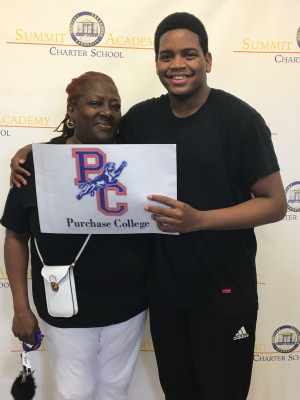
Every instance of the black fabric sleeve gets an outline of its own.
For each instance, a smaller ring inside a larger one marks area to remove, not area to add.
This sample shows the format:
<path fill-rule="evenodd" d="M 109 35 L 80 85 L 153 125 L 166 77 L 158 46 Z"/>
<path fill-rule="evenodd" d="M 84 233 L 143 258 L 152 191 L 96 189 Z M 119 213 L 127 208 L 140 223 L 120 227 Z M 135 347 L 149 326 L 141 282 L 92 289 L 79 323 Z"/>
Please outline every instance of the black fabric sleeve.
<path fill-rule="evenodd" d="M 239 136 L 239 174 L 241 179 L 246 186 L 250 188 L 260 179 L 277 171 L 279 171 L 279 167 L 276 155 L 274 149 L 271 137 L 271 132 L 260 115 L 257 112 L 251 119 Z"/>
<path fill-rule="evenodd" d="M 3 214 L 0 223 L 5 227 L 17 233 L 23 233 L 30 232 L 29 220 L 29 216 L 28 209 L 25 208 L 25 198 L 29 190 L 32 190 L 32 180 L 34 179 L 33 168 L 33 163 L 32 152 L 28 154 L 26 162 L 23 167 L 31 173 L 31 177 L 26 178 L 28 182 L 26 186 L 22 185 L 20 189 L 15 187 L 9 191 L 6 202 Z"/>
<path fill-rule="evenodd" d="M 22 207 L 23 201 L 24 190 L 13 187 L 8 194 L 3 214 L 0 223 L 5 227 L 17 233 L 24 233 L 30 231 L 28 215 Z"/>

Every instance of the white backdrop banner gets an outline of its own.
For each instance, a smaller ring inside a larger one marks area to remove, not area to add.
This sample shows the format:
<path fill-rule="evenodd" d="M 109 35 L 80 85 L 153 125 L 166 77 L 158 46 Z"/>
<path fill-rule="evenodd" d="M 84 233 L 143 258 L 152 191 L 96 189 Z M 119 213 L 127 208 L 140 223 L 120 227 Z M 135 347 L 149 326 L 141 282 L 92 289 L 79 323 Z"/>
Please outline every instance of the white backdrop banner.
<path fill-rule="evenodd" d="M 144 206 L 153 202 L 146 199 L 148 194 L 160 194 L 173 198 L 177 198 L 176 153 L 176 145 L 161 144 L 135 145 L 82 145 L 78 146 L 70 145 L 61 145 L 33 144 L 33 156 L 34 162 L 39 216 L 41 231 L 47 233 L 88 233 L 99 234 L 162 233 L 158 228 L 150 213 L 144 210 Z"/>
<path fill-rule="evenodd" d="M 300 86 L 300 0 L 253 0 L 248 2 L 239 0 L 168 1 L 108 0 L 93 0 L 65 2 L 54 0 L 9 0 L 0 4 L 1 17 L 0 34 L 0 102 L 0 180 L 1 184 L 0 205 L 3 210 L 9 186 L 9 169 L 10 159 L 17 149 L 28 143 L 46 142 L 58 134 L 52 131 L 66 115 L 66 87 L 72 79 L 87 71 L 100 71 L 113 77 L 121 95 L 123 115 L 133 105 L 148 98 L 160 96 L 165 91 L 155 73 L 153 38 L 157 24 L 169 14 L 178 11 L 186 11 L 194 14 L 202 20 L 207 30 L 213 62 L 212 71 L 208 76 L 209 85 L 232 93 L 248 103 L 260 112 L 271 130 L 288 202 L 288 209 L 285 217 L 281 222 L 257 228 L 258 251 L 257 256 L 258 290 L 260 307 L 257 328 L 252 381 L 248 400 L 298 400 L 300 389 L 300 315 L 298 307 L 300 300 L 299 238 L 300 226 L 299 194 L 300 190 Z M 20 368 L 19 361 L 20 344 L 10 331 L 13 312 L 11 296 L 4 263 L 3 251 L 0 247 L 0 369 L 1 400 L 11 400 L 10 387 Z M 129 400 L 163 400 L 164 396 L 160 388 L 151 338 L 147 325 L 138 363 L 130 389 Z M 45 347 L 31 355 L 38 387 L 35 400 L 52 400 L 52 384 Z M 93 35 L 85 35 L 81 27 L 84 20 L 89 20 Z M 4 242 L 5 230 L 0 227 L 0 241 Z M 126 170 L 126 166 L 120 176 L 121 183 Z M 84 195 L 81 201 L 93 200 Z M 31 286 L 30 270 L 27 282 Z M 120 166 L 121 158 L 115 165 Z"/>

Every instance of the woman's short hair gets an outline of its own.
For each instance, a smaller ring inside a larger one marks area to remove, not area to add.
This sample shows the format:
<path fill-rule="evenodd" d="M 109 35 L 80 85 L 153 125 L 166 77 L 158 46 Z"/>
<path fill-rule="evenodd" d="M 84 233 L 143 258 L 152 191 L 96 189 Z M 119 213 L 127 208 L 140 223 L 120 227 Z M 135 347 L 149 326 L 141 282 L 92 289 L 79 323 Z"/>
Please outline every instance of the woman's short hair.
<path fill-rule="evenodd" d="M 77 101 L 80 96 L 85 85 L 91 82 L 92 81 L 102 79 L 107 80 L 114 84 L 115 86 L 115 84 L 112 78 L 104 73 L 92 71 L 88 71 L 76 78 L 73 78 L 72 80 L 66 88 L 66 91 L 68 95 L 67 102 L 68 106 L 70 104 L 74 105 Z"/>

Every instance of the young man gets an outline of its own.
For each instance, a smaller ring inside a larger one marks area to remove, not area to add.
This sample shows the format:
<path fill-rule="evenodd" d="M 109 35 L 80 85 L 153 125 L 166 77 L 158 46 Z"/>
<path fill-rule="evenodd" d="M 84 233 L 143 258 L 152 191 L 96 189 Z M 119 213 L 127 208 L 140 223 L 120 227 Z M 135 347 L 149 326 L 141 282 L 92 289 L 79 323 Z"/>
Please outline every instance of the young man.
<path fill-rule="evenodd" d="M 121 134 L 127 143 L 177 143 L 178 183 L 178 200 L 152 194 L 149 198 L 170 207 L 150 206 L 146 207 L 163 232 L 181 232 L 181 235 L 156 235 L 156 261 L 152 271 L 149 286 L 151 302 L 150 311 L 151 331 L 158 364 L 160 380 L 167 400 L 246 400 L 251 376 L 258 302 L 257 297 L 255 261 L 256 243 L 253 227 L 281 220 L 286 213 L 286 199 L 269 130 L 261 116 L 251 107 L 237 98 L 223 91 L 209 88 L 206 77 L 212 66 L 212 57 L 208 50 L 207 34 L 203 25 L 195 16 L 185 13 L 175 13 L 167 17 L 158 25 L 155 36 L 156 72 L 169 94 L 134 105 L 123 118 Z"/>

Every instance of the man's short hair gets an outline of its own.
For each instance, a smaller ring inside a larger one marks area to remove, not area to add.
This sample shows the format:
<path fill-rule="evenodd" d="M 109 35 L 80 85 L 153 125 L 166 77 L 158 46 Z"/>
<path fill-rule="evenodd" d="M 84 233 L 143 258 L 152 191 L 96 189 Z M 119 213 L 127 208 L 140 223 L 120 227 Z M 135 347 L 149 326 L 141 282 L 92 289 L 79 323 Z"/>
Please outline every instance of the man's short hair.
<path fill-rule="evenodd" d="M 191 14 L 184 12 L 176 12 L 168 16 L 161 21 L 156 30 L 154 38 L 154 45 L 156 57 L 158 56 L 159 48 L 159 44 L 161 36 L 168 31 L 176 29 L 186 29 L 191 31 L 197 34 L 199 38 L 199 42 L 205 56 L 208 51 L 208 38 L 206 30 L 203 24 L 198 18 Z"/>

